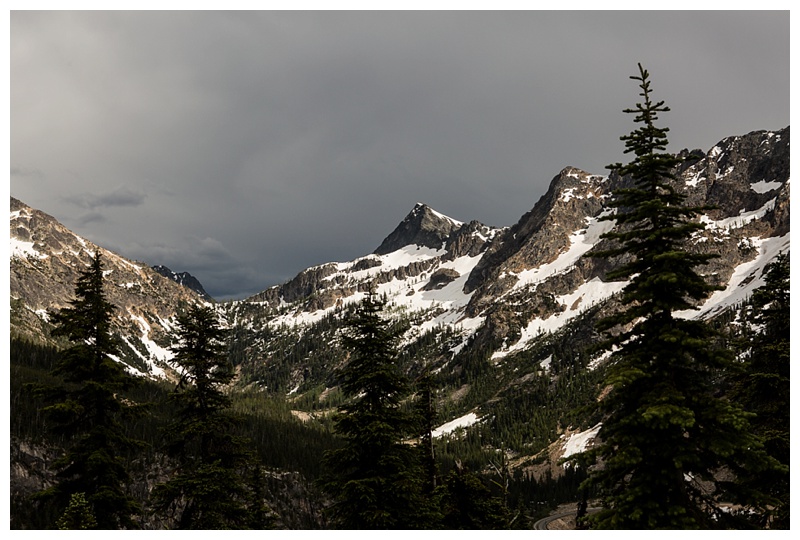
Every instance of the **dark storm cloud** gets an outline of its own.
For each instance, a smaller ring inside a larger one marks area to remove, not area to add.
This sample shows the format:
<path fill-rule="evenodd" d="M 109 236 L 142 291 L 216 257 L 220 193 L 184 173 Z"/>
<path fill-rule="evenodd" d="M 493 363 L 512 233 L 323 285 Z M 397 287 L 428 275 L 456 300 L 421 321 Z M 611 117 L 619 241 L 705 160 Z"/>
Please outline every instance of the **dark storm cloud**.
<path fill-rule="evenodd" d="M 654 92 L 674 110 L 662 119 L 670 128 L 671 149 L 712 147 L 720 138 L 759 129 L 779 129 L 789 124 L 789 12 L 11 12 L 11 194 L 53 215 L 89 239 L 138 260 L 193 272 L 214 297 L 242 296 L 288 278 L 309 265 L 361 256 L 378 246 L 418 200 L 456 218 L 509 226 L 534 205 L 558 170 L 571 165 L 604 175 L 606 164 L 625 159 L 619 137 L 633 126 L 621 111 L 636 102 L 638 90 L 629 78 L 640 60 L 652 73 Z"/>

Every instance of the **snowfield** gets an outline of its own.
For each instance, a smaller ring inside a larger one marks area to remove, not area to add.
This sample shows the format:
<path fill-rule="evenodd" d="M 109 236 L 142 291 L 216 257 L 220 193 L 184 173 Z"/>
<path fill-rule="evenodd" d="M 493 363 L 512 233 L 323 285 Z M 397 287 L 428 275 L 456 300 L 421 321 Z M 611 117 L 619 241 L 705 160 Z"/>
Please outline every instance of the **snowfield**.
<path fill-rule="evenodd" d="M 564 452 L 561 458 L 566 458 L 585 451 L 588 445 L 597 435 L 603 423 L 599 423 L 588 430 L 583 432 L 573 433 L 565 443 L 563 448 Z M 569 466 L 566 463 L 564 467 Z"/>
<path fill-rule="evenodd" d="M 34 243 L 26 241 L 14 237 L 10 237 L 10 253 L 11 257 L 28 258 L 44 259 L 49 256 L 38 251 L 34 247 Z"/>
<path fill-rule="evenodd" d="M 454 431 L 459 428 L 466 428 L 478 422 L 478 416 L 473 412 L 472 412 L 446 423 L 438 427 L 432 431 L 432 437 L 437 438 L 441 437 Z"/>

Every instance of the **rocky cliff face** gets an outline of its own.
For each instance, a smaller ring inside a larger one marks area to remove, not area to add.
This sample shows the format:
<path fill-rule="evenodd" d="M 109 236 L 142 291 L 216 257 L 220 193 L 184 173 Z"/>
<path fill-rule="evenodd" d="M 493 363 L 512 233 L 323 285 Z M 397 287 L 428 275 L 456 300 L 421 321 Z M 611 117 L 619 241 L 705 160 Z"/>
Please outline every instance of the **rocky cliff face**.
<path fill-rule="evenodd" d="M 461 228 L 463 224 L 435 211 L 423 203 L 418 203 L 391 234 L 385 238 L 381 245 L 373 252 L 378 255 L 385 255 L 409 245 L 439 249 L 447 240 L 453 232 Z"/>
<path fill-rule="evenodd" d="M 51 216 L 28 206 L 12 197 L 10 203 L 10 267 L 11 333 L 41 341 L 50 341 L 49 313 L 67 306 L 69 301 L 74 298 L 74 289 L 79 273 L 87 268 L 95 252 L 100 251 L 104 267 L 107 299 L 116 307 L 113 323 L 122 340 L 122 360 L 139 373 L 165 377 L 169 370 L 168 361 L 172 355 L 166 349 L 171 340 L 170 334 L 180 306 L 204 301 L 198 294 L 162 276 L 145 264 L 131 261 L 100 247 L 70 231 Z"/>
<path fill-rule="evenodd" d="M 481 336 L 493 344 L 502 340 L 508 347 L 510 338 L 522 340 L 511 348 L 518 351 L 536 333 L 553 330 L 591 305 L 604 300 L 619 290 L 623 284 L 606 282 L 604 276 L 609 267 L 609 261 L 582 257 L 602 241 L 600 236 L 612 228 L 613 221 L 600 221 L 612 211 L 606 205 L 613 190 L 629 183 L 627 178 L 595 176 L 569 166 L 552 180 L 549 190 L 529 212 L 492 244 L 467 280 L 465 292 L 473 293 L 465 313 L 473 317 L 481 315 L 487 318 Z M 788 249 L 789 205 L 789 132 L 787 128 L 778 132 L 754 132 L 744 136 L 725 138 L 705 154 L 698 150 L 681 152 L 687 161 L 676 173 L 675 187 L 687 195 L 687 205 L 714 207 L 699 217 L 707 229 L 696 235 L 689 249 L 720 255 L 702 270 L 715 285 L 732 285 L 727 293 L 739 296 L 747 293 L 731 282 L 735 272 L 750 264 L 754 271 L 778 249 Z M 503 351 L 495 351 L 494 357 L 503 356 Z"/>
<path fill-rule="evenodd" d="M 476 267 L 466 284 L 468 292 L 494 285 L 502 271 L 517 272 L 527 268 L 534 268 L 554 261 L 569 245 L 569 234 L 584 227 L 586 217 L 596 217 L 603 211 L 603 200 L 609 197 L 608 181 L 607 177 L 592 175 L 572 167 L 567 167 L 551 180 L 549 189 L 531 210 L 527 213 L 494 244 Z"/>

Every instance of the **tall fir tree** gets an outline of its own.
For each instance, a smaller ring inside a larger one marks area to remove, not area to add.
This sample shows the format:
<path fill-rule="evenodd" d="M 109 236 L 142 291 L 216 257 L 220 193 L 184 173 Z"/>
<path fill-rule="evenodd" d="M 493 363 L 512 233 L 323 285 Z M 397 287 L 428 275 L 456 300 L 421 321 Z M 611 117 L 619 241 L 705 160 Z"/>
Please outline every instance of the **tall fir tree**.
<path fill-rule="evenodd" d="M 349 402 L 341 406 L 335 420 L 336 432 L 343 437 L 343 446 L 327 453 L 324 458 L 330 474 L 321 485 L 334 499 L 330 512 L 334 525 L 346 529 L 404 529 L 424 527 L 420 517 L 422 475 L 418 461 L 418 450 L 403 441 L 413 429 L 413 419 L 400 405 L 409 396 L 409 383 L 397 363 L 396 341 L 401 330 L 381 315 L 386 302 L 372 292 L 360 305 L 351 323 L 351 332 L 344 337 L 344 345 L 350 352 L 349 360 L 339 373 L 342 389 Z"/>
<path fill-rule="evenodd" d="M 438 489 L 441 499 L 442 527 L 449 530 L 506 529 L 510 526 L 508 512 L 503 500 L 493 495 L 491 491 L 480 479 L 477 475 L 467 470 L 458 460 L 455 467 L 444 480 L 443 484 Z"/>
<path fill-rule="evenodd" d="M 765 270 L 764 277 L 765 283 L 754 292 L 747 307 L 741 311 L 741 319 L 751 331 L 746 335 L 741 352 L 745 359 L 741 375 L 736 382 L 733 396 L 747 410 L 756 414 L 752 424 L 755 432 L 763 438 L 766 451 L 780 463 L 783 467 L 764 473 L 753 475 L 746 484 L 759 486 L 776 499 L 774 514 L 763 521 L 760 525 L 781 529 L 789 529 L 789 501 L 790 419 L 790 281 L 789 253 L 782 253 Z"/>
<path fill-rule="evenodd" d="M 253 478 L 259 479 L 260 469 L 245 440 L 235 435 L 231 429 L 236 420 L 230 412 L 231 400 L 223 390 L 234 378 L 234 370 L 227 356 L 225 340 L 226 332 L 219 326 L 215 312 L 207 307 L 194 306 L 178 318 L 177 343 L 173 348 L 174 360 L 182 370 L 181 378 L 172 398 L 179 408 L 178 419 L 168 429 L 168 454 L 178 461 L 177 473 L 166 482 L 154 488 L 151 501 L 156 512 L 180 529 L 231 529 L 264 528 L 270 524 L 269 513 L 258 493 L 261 489 L 246 480 Z"/>
<path fill-rule="evenodd" d="M 415 416 L 416 431 L 415 435 L 419 440 L 419 458 L 425 475 L 424 488 L 425 493 L 432 494 L 437 486 L 437 480 L 438 472 L 433 434 L 436 424 L 437 414 L 435 400 L 435 390 L 434 377 L 427 365 L 423 372 L 414 382 L 416 393 L 413 412 Z"/>
<path fill-rule="evenodd" d="M 638 80 L 643 101 L 625 112 L 635 115 L 634 122 L 641 126 L 621 138 L 634 158 L 628 165 L 614 164 L 608 168 L 632 179 L 632 187 L 616 190 L 613 195 L 616 225 L 605 237 L 617 243 L 614 248 L 592 254 L 599 257 L 620 257 L 624 262 L 607 278 L 628 280 L 620 299 L 624 309 L 600 322 L 598 329 L 609 332 L 605 346 L 612 350 L 605 379 L 610 391 L 600 404 L 606 415 L 599 433 L 600 444 L 587 454 L 597 464 L 583 488 L 595 487 L 602 498 L 604 509 L 588 518 L 596 528 L 630 529 L 746 527 L 722 506 L 733 502 L 760 514 L 767 500 L 757 491 L 738 489 L 736 484 L 723 478 L 766 470 L 771 463 L 748 427 L 748 414 L 716 393 L 715 380 L 733 362 L 729 351 L 715 346 L 716 334 L 704 320 L 676 317 L 675 312 L 690 309 L 714 289 L 697 270 L 713 256 L 687 252 L 685 247 L 692 234 L 704 226 L 692 219 L 706 208 L 685 206 L 685 196 L 675 187 L 673 171 L 680 159 L 666 152 L 668 129 L 655 126 L 659 114 L 670 110 L 662 101 L 652 102 L 649 75 L 639 64 Z"/>
<path fill-rule="evenodd" d="M 58 519 L 57 523 L 59 530 L 79 530 L 92 529 L 96 528 L 96 522 L 84 493 L 72 493 L 69 505 L 63 515 Z"/>
<path fill-rule="evenodd" d="M 122 394 L 137 382 L 113 357 L 119 354 L 117 342 L 111 328 L 113 306 L 106 298 L 103 288 L 103 272 L 100 252 L 97 250 L 88 269 L 80 273 L 71 305 L 52 315 L 55 327 L 51 335 L 66 337 L 72 345 L 61 352 L 53 373 L 64 380 L 64 386 L 39 389 L 54 403 L 43 409 L 50 419 L 53 430 L 66 438 L 66 453 L 53 464 L 58 469 L 57 484 L 39 494 L 38 498 L 54 500 L 61 508 L 66 509 L 73 496 L 82 492 L 99 529 L 138 528 L 134 519 L 141 511 L 139 504 L 126 492 L 131 480 L 123 455 L 141 444 L 125 435 L 123 420 L 138 413 L 137 407 L 124 400 Z"/>

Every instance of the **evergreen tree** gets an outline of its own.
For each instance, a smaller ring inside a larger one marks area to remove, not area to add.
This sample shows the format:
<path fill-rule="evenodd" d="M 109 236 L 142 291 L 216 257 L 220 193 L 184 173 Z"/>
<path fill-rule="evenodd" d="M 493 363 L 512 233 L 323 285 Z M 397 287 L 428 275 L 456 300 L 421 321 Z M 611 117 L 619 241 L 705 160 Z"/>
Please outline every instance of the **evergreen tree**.
<path fill-rule="evenodd" d="M 114 308 L 107 300 L 103 290 L 103 274 L 101 256 L 97 251 L 88 269 L 80 274 L 76 284 L 75 297 L 70 306 L 51 316 L 55 326 L 52 335 L 65 337 L 72 343 L 60 355 L 52 374 L 64 379 L 64 386 L 38 389 L 55 403 L 42 409 L 50 417 L 52 429 L 67 439 L 67 448 L 64 455 L 53 464 L 58 470 L 58 483 L 39 494 L 37 498 L 54 500 L 61 508 L 65 508 L 74 494 L 84 493 L 96 521 L 96 527 L 102 529 L 137 528 L 132 516 L 140 512 L 140 507 L 125 490 L 131 479 L 122 455 L 140 444 L 125 435 L 121 420 L 136 413 L 137 408 L 122 400 L 120 393 L 130 389 L 136 382 L 113 357 L 119 353 L 117 343 L 111 331 L 111 317 Z"/>
<path fill-rule="evenodd" d="M 69 505 L 65 512 L 58 520 L 57 525 L 60 530 L 75 530 L 94 529 L 97 524 L 88 502 L 87 501 L 84 493 L 75 493 L 71 496 Z"/>
<path fill-rule="evenodd" d="M 675 312 L 692 308 L 692 302 L 703 299 L 713 288 L 696 270 L 713 256 L 688 253 L 685 246 L 692 233 L 704 227 L 691 219 L 705 209 L 683 205 L 685 197 L 676 189 L 672 172 L 680 160 L 666 151 L 668 129 L 655 126 L 659 113 L 670 111 L 663 101 L 652 102 L 648 72 L 639 65 L 639 74 L 630 78 L 638 81 L 643 101 L 625 112 L 636 115 L 633 121 L 642 125 L 621 139 L 634 157 L 628 165 L 616 164 L 608 168 L 632 179 L 633 186 L 614 191 L 615 229 L 604 237 L 617 242 L 614 248 L 593 254 L 600 257 L 620 257 L 624 262 L 607 277 L 630 280 L 621 294 L 622 310 L 600 322 L 599 329 L 609 332 L 605 346 L 612 350 L 605 383 L 612 389 L 600 404 L 606 415 L 599 436 L 601 443 L 588 454 L 599 462 L 583 489 L 597 487 L 605 509 L 588 518 L 598 528 L 706 528 L 739 526 L 732 515 L 722 510 L 722 503 L 738 503 L 756 512 L 763 512 L 764 499 L 758 492 L 739 490 L 733 482 L 722 481 L 721 471 L 734 476 L 766 470 L 769 462 L 748 425 L 748 415 L 732 403 L 715 394 L 715 378 L 733 362 L 727 350 L 714 346 L 716 335 L 705 321 L 675 317 Z"/>
<path fill-rule="evenodd" d="M 215 313 L 208 307 L 194 306 L 178 318 L 178 344 L 173 346 L 174 360 L 183 370 L 177 387 L 172 397 L 180 408 L 178 420 L 169 428 L 171 438 L 167 453 L 178 460 L 179 466 L 174 477 L 153 489 L 152 500 L 155 511 L 167 513 L 180 529 L 263 528 L 266 519 L 262 499 L 253 495 L 261 489 L 254 489 L 244 480 L 260 473 L 244 440 L 234 435 L 231 428 L 236 419 L 228 412 L 232 400 L 223 392 L 234 376 L 233 367 L 227 358 L 225 340 L 226 331 L 219 327 Z"/>
<path fill-rule="evenodd" d="M 336 430 L 344 439 L 342 447 L 327 453 L 325 460 L 331 475 L 321 484 L 334 500 L 330 513 L 335 525 L 348 529 L 402 529 L 424 527 L 419 520 L 421 481 L 417 450 L 403 441 L 413 428 L 411 416 L 402 410 L 401 403 L 409 394 L 409 383 L 398 366 L 395 344 L 401 330 L 380 316 L 385 303 L 372 292 L 360 305 L 351 324 L 351 333 L 345 336 L 344 345 L 351 352 L 349 360 L 339 372 L 342 390 L 350 400 L 340 407 L 335 422 Z"/>
<path fill-rule="evenodd" d="M 443 525 L 444 529 L 463 529 L 467 530 L 482 529 L 506 529 L 509 525 L 508 511 L 500 498 L 493 496 L 491 492 L 474 473 L 469 472 L 458 461 L 454 470 L 449 474 L 440 488 L 442 505 Z"/>
<path fill-rule="evenodd" d="M 434 376 L 426 365 L 422 374 L 414 381 L 415 395 L 412 412 L 415 427 L 414 436 L 420 441 L 416 446 L 421 477 L 421 499 L 418 506 L 418 528 L 439 528 L 442 523 L 441 504 L 442 490 L 437 489 L 439 482 L 439 473 L 433 435 L 436 424 L 437 415 L 435 399 L 435 389 Z"/>
<path fill-rule="evenodd" d="M 416 382 L 417 398 L 415 402 L 415 410 L 417 425 L 417 435 L 419 439 L 420 461 L 425 475 L 424 490 L 426 494 L 432 494 L 437 486 L 437 474 L 436 455 L 432 433 L 435 428 L 437 415 L 434 395 L 435 389 L 433 377 L 427 366 Z"/>
<path fill-rule="evenodd" d="M 774 516 L 769 522 L 765 520 L 762 524 L 771 528 L 789 529 L 789 497 L 790 359 L 790 314 L 789 310 L 790 292 L 789 254 L 781 254 L 765 270 L 765 284 L 757 289 L 751 297 L 749 309 L 742 313 L 744 320 L 757 328 L 748 337 L 742 351 L 746 359 L 734 395 L 747 411 L 757 413 L 752 422 L 755 432 L 763 438 L 766 451 L 784 467 L 765 474 L 754 475 L 748 484 L 756 484 L 764 489 L 777 500 Z"/>

